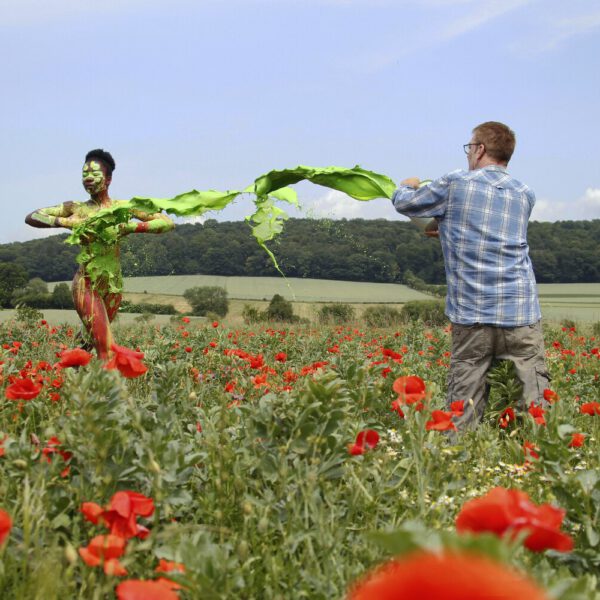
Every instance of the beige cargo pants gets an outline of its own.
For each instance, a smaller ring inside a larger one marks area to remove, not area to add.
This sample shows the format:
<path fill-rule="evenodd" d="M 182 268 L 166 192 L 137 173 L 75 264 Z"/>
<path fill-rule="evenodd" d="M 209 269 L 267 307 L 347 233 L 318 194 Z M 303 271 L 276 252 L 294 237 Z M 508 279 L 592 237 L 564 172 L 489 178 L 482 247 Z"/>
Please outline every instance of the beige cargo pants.
<path fill-rule="evenodd" d="M 542 391 L 549 386 L 550 379 L 545 362 L 545 352 L 541 325 L 541 321 L 527 326 L 508 328 L 477 324 L 469 326 L 452 324 L 452 353 L 448 381 L 447 405 L 456 400 L 464 400 L 464 415 L 454 420 L 459 432 L 475 428 L 481 422 L 490 391 L 486 379 L 486 375 L 494 359 L 506 359 L 514 363 L 517 376 L 524 388 L 518 407 L 520 412 L 526 411 L 531 402 L 545 404 Z"/>

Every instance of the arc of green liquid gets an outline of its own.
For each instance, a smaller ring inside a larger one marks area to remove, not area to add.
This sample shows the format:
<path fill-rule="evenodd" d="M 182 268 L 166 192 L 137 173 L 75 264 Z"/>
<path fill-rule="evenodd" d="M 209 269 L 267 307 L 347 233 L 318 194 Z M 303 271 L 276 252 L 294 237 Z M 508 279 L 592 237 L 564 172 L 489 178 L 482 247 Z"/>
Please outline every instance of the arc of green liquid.
<path fill-rule="evenodd" d="M 121 292 L 120 268 L 116 253 L 109 250 L 119 241 L 118 225 L 130 221 L 133 210 L 141 210 L 151 213 L 162 211 L 180 216 L 199 216 L 209 211 L 221 211 L 243 193 L 254 194 L 255 212 L 245 218 L 251 225 L 253 236 L 270 257 L 277 270 L 281 273 L 277 260 L 265 244 L 282 232 L 284 222 L 288 217 L 287 213 L 275 204 L 276 199 L 297 206 L 297 194 L 289 186 L 304 180 L 345 193 L 355 199 L 365 201 L 384 197 L 390 199 L 397 186 L 389 177 L 359 167 L 349 168 L 332 166 L 323 168 L 303 166 L 271 171 L 259 177 L 244 190 L 222 191 L 212 190 L 202 191 L 192 190 L 167 199 L 136 197 L 101 210 L 74 229 L 66 241 L 71 244 L 84 244 L 84 248 L 77 257 L 78 262 L 85 265 L 87 275 L 93 283 L 101 278 L 108 283 L 109 292 Z"/>

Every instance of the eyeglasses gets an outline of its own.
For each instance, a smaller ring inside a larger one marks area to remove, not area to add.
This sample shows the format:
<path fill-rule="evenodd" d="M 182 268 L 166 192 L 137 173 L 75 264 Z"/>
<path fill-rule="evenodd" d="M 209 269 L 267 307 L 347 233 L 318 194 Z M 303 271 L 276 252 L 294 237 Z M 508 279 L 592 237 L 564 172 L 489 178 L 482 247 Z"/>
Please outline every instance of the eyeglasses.
<path fill-rule="evenodd" d="M 463 145 L 463 149 L 466 155 L 467 154 L 468 155 L 470 151 L 470 147 L 472 146 L 476 146 L 485 145 L 481 143 L 468 143 Z"/>

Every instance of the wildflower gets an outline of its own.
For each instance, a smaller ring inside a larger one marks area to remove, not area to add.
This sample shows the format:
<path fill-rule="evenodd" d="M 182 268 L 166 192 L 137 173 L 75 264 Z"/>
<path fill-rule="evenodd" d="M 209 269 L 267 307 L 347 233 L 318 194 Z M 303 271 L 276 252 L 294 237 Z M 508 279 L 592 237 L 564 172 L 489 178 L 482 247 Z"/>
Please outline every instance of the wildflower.
<path fill-rule="evenodd" d="M 523 445 L 523 448 L 526 459 L 528 456 L 535 459 L 539 459 L 541 455 L 537 454 L 539 449 L 531 442 L 527 441 L 525 441 Z"/>
<path fill-rule="evenodd" d="M 459 417 L 463 415 L 464 413 L 464 400 L 457 400 L 459 401 L 455 401 L 451 402 L 450 406 L 450 410 L 452 414 L 452 416 Z"/>
<path fill-rule="evenodd" d="M 439 410 L 434 410 L 431 414 L 432 419 L 426 423 L 426 430 L 446 431 L 451 430 L 456 430 L 456 426 L 452 421 L 452 413 Z"/>
<path fill-rule="evenodd" d="M 358 433 L 355 443 L 352 445 L 348 444 L 349 453 L 352 455 L 362 455 L 369 449 L 375 448 L 379 441 L 379 435 L 376 430 L 368 429 L 369 430 L 364 430 Z"/>
<path fill-rule="evenodd" d="M 416 404 L 415 409 L 418 410 L 422 410 L 423 406 L 423 401 L 426 396 L 425 382 L 420 377 L 416 376 L 401 376 L 394 381 L 393 385 L 393 389 L 398 395 L 398 400 L 401 402 L 409 405 Z"/>
<path fill-rule="evenodd" d="M 58 365 L 63 368 L 84 366 L 88 364 L 92 358 L 92 354 L 80 348 L 77 348 L 63 351 L 60 355 L 60 360 Z"/>
<path fill-rule="evenodd" d="M 536 405 L 532 402 L 529 407 L 528 412 L 534 419 L 535 422 L 539 425 L 544 425 L 546 424 L 544 416 L 545 410 L 540 406 Z"/>
<path fill-rule="evenodd" d="M 440 555 L 424 552 L 418 552 L 389 561 L 378 567 L 350 590 L 347 600 L 400 600 L 409 599 L 430 600 L 488 600 L 492 598 L 499 600 L 510 600 L 518 598 L 527 598 L 527 600 L 547 600 L 546 594 L 532 581 L 512 569 L 485 556 L 463 552 L 452 553 L 446 552 Z"/>
<path fill-rule="evenodd" d="M 113 495 L 106 510 L 92 502 L 82 503 L 81 510 L 86 519 L 95 524 L 101 523 L 109 528 L 111 534 L 127 539 L 134 537 L 145 538 L 148 534 L 148 530 L 136 522 L 137 516 L 149 517 L 154 511 L 154 504 L 152 499 L 136 492 L 128 491 L 120 491 Z"/>
<path fill-rule="evenodd" d="M 182 317 L 182 322 L 186 323 L 190 323 L 190 318 L 188 317 Z"/>
<path fill-rule="evenodd" d="M 513 408 L 509 407 L 505 409 L 500 415 L 499 422 L 501 428 L 507 428 L 509 424 L 515 421 L 515 413 Z"/>
<path fill-rule="evenodd" d="M 84 562 L 89 566 L 94 567 L 103 564 L 105 573 L 111 575 L 127 575 L 126 571 L 121 565 L 117 559 L 122 556 L 125 550 L 126 541 L 119 536 L 113 535 L 100 535 L 93 538 L 87 546 L 79 549 L 79 554 Z"/>
<path fill-rule="evenodd" d="M 159 559 L 159 565 L 155 569 L 155 573 L 185 573 L 185 567 L 183 564 L 162 559 Z M 181 589 L 182 586 L 166 577 L 158 577 L 157 582 L 161 583 L 169 587 L 174 590 Z"/>
<path fill-rule="evenodd" d="M 401 407 L 401 402 L 397 399 L 393 401 L 392 402 L 391 407 L 392 411 L 396 412 L 399 416 L 401 418 L 405 418 L 405 415 Z"/>
<path fill-rule="evenodd" d="M 544 400 L 550 403 L 551 403 L 555 402 L 559 400 L 559 398 L 558 394 L 550 389 L 546 388 L 543 392 L 543 396 Z"/>
<path fill-rule="evenodd" d="M 34 383 L 31 379 L 26 378 L 22 379 L 18 379 L 5 388 L 5 395 L 7 399 L 14 400 L 31 400 L 37 397 L 42 389 L 42 384 Z"/>
<path fill-rule="evenodd" d="M 470 500 L 464 504 L 456 520 L 457 532 L 491 532 L 500 537 L 507 536 L 512 538 L 522 531 L 528 532 L 523 544 L 526 548 L 538 552 L 548 549 L 552 549 L 562 552 L 570 552 L 574 546 L 572 538 L 560 530 L 566 511 L 548 504 L 537 505 L 532 502 L 526 493 L 519 490 L 510 490 L 500 487 L 495 487 L 484 496 Z"/>
<path fill-rule="evenodd" d="M 280 352 L 276 354 L 274 358 L 277 362 L 285 363 L 287 360 L 287 354 L 284 352 Z"/>
<path fill-rule="evenodd" d="M 116 588 L 117 600 L 178 600 L 178 595 L 166 585 L 160 581 L 140 580 L 127 580 L 120 583 Z M 537 600 L 531 597 L 527 600 Z"/>
<path fill-rule="evenodd" d="M 10 515 L 6 512 L 0 508 L 0 545 L 1 547 L 8 536 L 12 527 L 12 521 Z"/>
<path fill-rule="evenodd" d="M 213 328 L 217 328 L 219 326 L 219 322 L 217 321 L 213 321 L 212 326 Z"/>
<path fill-rule="evenodd" d="M 600 415 L 600 402 L 589 402 L 581 405 L 580 410 L 581 414 L 586 414 L 591 416 L 596 415 Z"/>
<path fill-rule="evenodd" d="M 583 446 L 585 439 L 585 434 L 581 433 L 573 433 L 571 439 L 571 440 L 568 445 L 569 447 L 574 448 L 578 448 Z"/>
<path fill-rule="evenodd" d="M 118 369 L 123 376 L 129 378 L 135 378 L 144 374 L 148 369 L 140 360 L 144 358 L 144 354 L 112 343 L 111 349 L 114 353 L 113 357 L 105 365 L 105 369 Z"/>

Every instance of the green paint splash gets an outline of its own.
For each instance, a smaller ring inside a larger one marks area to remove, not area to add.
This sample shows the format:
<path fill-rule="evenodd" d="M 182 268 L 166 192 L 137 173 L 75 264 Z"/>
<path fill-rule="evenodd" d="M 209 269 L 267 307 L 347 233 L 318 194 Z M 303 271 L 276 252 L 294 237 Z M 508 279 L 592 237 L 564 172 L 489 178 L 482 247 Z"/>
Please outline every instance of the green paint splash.
<path fill-rule="evenodd" d="M 180 216 L 199 216 L 209 211 L 221 211 L 243 193 L 254 194 L 255 212 L 246 218 L 258 243 L 267 253 L 280 273 L 281 271 L 274 255 L 266 244 L 280 233 L 288 216 L 284 210 L 276 205 L 277 200 L 298 207 L 296 192 L 288 186 L 304 180 L 345 193 L 355 199 L 365 201 L 384 197 L 390 199 L 397 186 L 389 177 L 359 167 L 349 168 L 331 166 L 323 168 L 300 166 L 290 169 L 274 170 L 259 177 L 244 190 L 224 191 L 211 190 L 203 191 L 192 190 L 170 198 L 163 199 L 144 197 L 135 197 L 128 201 L 116 202 L 111 206 L 100 210 L 80 225 L 75 227 L 66 241 L 71 244 L 81 244 L 85 246 L 76 261 L 85 266 L 86 273 L 93 283 L 103 280 L 111 293 L 121 292 L 122 281 L 117 249 L 120 236 L 120 228 L 131 219 L 133 210 L 143 210 L 150 213 L 162 211 Z"/>

